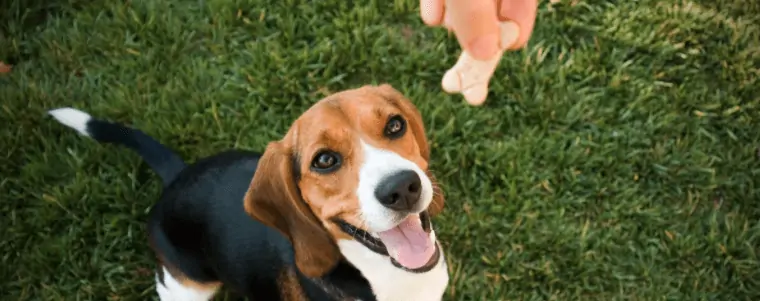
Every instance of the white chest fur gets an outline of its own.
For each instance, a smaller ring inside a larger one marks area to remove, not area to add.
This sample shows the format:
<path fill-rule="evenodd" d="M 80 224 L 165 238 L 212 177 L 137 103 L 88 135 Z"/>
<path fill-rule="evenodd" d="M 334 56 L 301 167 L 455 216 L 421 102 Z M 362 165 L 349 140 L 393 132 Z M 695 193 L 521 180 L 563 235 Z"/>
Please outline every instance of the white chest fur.
<path fill-rule="evenodd" d="M 436 266 L 427 272 L 423 273 L 414 273 L 403 270 L 394 266 L 387 256 L 383 256 L 368 249 L 359 242 L 352 240 L 340 240 L 338 245 L 342 253 L 364 276 L 369 281 L 378 301 L 440 301 L 448 284 L 449 278 L 443 250 L 440 250 L 440 259 Z"/>

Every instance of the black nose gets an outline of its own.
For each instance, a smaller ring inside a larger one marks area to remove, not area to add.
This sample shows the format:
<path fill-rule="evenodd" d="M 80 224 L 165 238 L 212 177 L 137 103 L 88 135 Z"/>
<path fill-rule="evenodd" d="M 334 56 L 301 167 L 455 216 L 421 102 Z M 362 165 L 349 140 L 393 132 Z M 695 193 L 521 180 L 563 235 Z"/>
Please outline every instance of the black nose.
<path fill-rule="evenodd" d="M 390 209 L 402 211 L 409 211 L 418 203 L 421 192 L 421 181 L 417 173 L 411 170 L 404 170 L 390 175 L 383 179 L 375 190 L 375 195 L 381 204 Z"/>

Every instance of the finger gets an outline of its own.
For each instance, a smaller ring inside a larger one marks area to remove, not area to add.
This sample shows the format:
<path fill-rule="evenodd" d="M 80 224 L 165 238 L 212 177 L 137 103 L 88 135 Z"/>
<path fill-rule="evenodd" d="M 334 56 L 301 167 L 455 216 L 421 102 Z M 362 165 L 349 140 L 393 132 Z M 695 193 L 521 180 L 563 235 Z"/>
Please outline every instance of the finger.
<path fill-rule="evenodd" d="M 443 20 L 444 12 L 444 0 L 420 0 L 420 11 L 421 17 L 424 23 L 430 26 L 437 26 L 441 24 Z"/>
<path fill-rule="evenodd" d="M 528 41 L 533 31 L 537 14 L 537 0 L 501 0 L 501 4 L 499 10 L 499 20 L 510 20 L 516 23 L 520 30 L 517 40 L 512 46 L 507 48 L 512 50 L 524 47 Z"/>
<path fill-rule="evenodd" d="M 492 0 L 446 0 L 445 6 L 446 14 L 446 26 L 452 30 L 456 35 L 461 47 L 476 59 L 481 60 L 485 60 L 489 59 L 499 51 L 499 22 L 496 13 L 496 3 Z"/>

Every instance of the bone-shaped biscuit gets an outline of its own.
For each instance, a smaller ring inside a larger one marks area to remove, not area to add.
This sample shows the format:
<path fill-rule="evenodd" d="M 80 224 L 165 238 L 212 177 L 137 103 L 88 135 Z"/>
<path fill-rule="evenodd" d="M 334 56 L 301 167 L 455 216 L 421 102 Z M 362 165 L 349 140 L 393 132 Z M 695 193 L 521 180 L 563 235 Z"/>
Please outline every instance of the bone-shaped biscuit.
<path fill-rule="evenodd" d="M 444 74 L 442 81 L 442 88 L 448 93 L 461 93 L 469 104 L 477 106 L 484 103 L 488 93 L 489 82 L 505 50 L 511 47 L 517 40 L 519 36 L 519 26 L 514 22 L 510 21 L 500 22 L 500 50 L 490 59 L 484 61 L 476 60 L 465 51 L 462 52 L 456 64 Z"/>

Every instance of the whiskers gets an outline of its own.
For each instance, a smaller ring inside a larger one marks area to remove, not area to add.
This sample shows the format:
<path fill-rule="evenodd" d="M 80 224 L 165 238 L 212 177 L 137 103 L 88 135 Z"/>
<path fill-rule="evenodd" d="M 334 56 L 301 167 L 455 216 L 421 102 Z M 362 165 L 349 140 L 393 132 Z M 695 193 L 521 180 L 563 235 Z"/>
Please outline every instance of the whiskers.
<path fill-rule="evenodd" d="M 436 196 L 442 197 L 443 195 L 443 189 L 442 185 L 437 179 L 434 175 L 435 171 L 432 169 L 427 169 L 426 174 L 430 180 L 432 185 L 433 195 Z"/>
<path fill-rule="evenodd" d="M 433 175 L 433 170 L 429 169 L 426 173 L 431 181 L 432 191 L 432 201 L 428 208 L 428 212 L 432 214 L 432 216 L 436 216 L 444 210 L 445 197 L 442 185 Z"/>
<path fill-rule="evenodd" d="M 444 195 L 443 189 L 438 185 L 434 183 L 432 186 L 433 196 L 436 197 L 443 197 Z"/>
<path fill-rule="evenodd" d="M 434 177 L 432 175 L 433 171 L 429 169 L 428 174 L 428 175 L 431 181 L 433 194 L 434 197 L 443 197 L 444 195 L 442 184 Z"/>
<path fill-rule="evenodd" d="M 368 239 L 366 235 L 372 235 L 368 234 L 368 230 L 367 223 L 364 213 L 360 213 L 357 217 L 357 223 L 356 227 L 360 229 L 367 229 L 367 230 L 361 231 L 361 238 L 366 241 Z M 356 231 L 352 236 L 353 239 L 357 239 L 356 234 L 360 231 Z"/>

